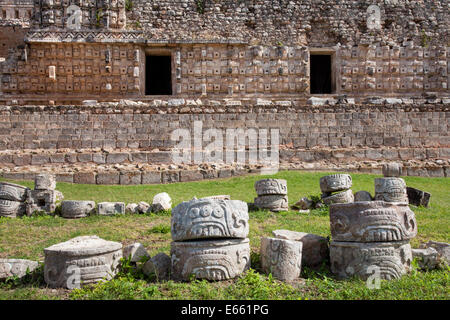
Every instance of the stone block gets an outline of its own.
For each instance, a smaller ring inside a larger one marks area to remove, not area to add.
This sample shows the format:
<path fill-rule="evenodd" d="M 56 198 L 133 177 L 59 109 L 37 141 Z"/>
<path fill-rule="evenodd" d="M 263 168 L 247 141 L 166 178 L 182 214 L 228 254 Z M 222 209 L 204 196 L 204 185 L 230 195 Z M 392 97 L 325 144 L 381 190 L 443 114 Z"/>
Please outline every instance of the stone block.
<path fill-rule="evenodd" d="M 34 189 L 37 190 L 54 190 L 56 187 L 56 179 L 54 175 L 48 174 L 37 174 L 35 178 L 35 184 Z"/>
<path fill-rule="evenodd" d="M 410 187 L 406 187 L 407 195 L 409 204 L 411 204 L 417 206 L 421 206 L 428 207 L 429 202 L 431 195 L 430 193 L 414 188 Z"/>
<path fill-rule="evenodd" d="M 171 271 L 171 263 L 172 263 L 171 259 L 167 254 L 163 253 L 159 253 L 147 261 L 143 267 L 143 272 L 148 276 L 154 274 L 158 281 L 168 279 L 169 275 Z"/>
<path fill-rule="evenodd" d="M 95 173 L 91 172 L 77 172 L 73 174 L 73 182 L 79 184 L 96 184 L 96 178 Z"/>
<path fill-rule="evenodd" d="M 203 180 L 203 175 L 201 171 L 199 170 L 181 170 L 180 173 L 180 180 L 181 182 L 194 181 L 198 181 Z"/>
<path fill-rule="evenodd" d="M 413 259 L 417 259 L 418 264 L 419 268 L 423 269 L 424 270 L 432 270 L 434 269 L 439 265 L 439 261 L 438 254 L 437 250 L 431 247 L 427 247 L 429 248 L 421 249 L 412 249 L 412 255 Z"/>
<path fill-rule="evenodd" d="M 57 173 L 56 176 L 56 181 L 59 182 L 72 183 L 74 182 L 73 177 L 73 173 Z"/>
<path fill-rule="evenodd" d="M 324 194 L 323 193 L 321 197 L 322 201 L 325 205 L 329 205 L 337 203 L 350 203 L 354 201 L 354 197 L 353 193 L 351 189 L 348 190 L 340 192 L 331 195 L 328 193 Z"/>
<path fill-rule="evenodd" d="M 117 164 L 121 163 L 128 162 L 129 158 L 129 154 L 127 153 L 108 153 L 106 157 L 106 163 L 113 164 Z"/>
<path fill-rule="evenodd" d="M 61 216 L 64 218 L 69 218 L 71 219 L 87 217 L 89 215 L 95 212 L 95 203 L 96 202 L 92 201 L 65 200 L 67 201 L 62 201 L 61 206 Z"/>
<path fill-rule="evenodd" d="M 121 185 L 136 185 L 141 184 L 142 177 L 140 172 L 120 172 L 119 180 Z"/>
<path fill-rule="evenodd" d="M 16 277 L 21 278 L 25 276 L 28 272 L 32 273 L 36 269 L 38 268 L 39 264 L 38 262 L 29 260 L 21 259 L 0 259 L 0 279 L 5 279 L 9 277 Z"/>
<path fill-rule="evenodd" d="M 162 171 L 161 175 L 161 179 L 162 183 L 170 183 L 179 182 L 180 180 L 180 171 L 170 170 L 172 171 Z"/>
<path fill-rule="evenodd" d="M 369 192 L 365 191 L 359 191 L 354 194 L 354 202 L 367 201 L 372 201 L 373 199 L 372 195 Z"/>
<path fill-rule="evenodd" d="M 97 210 L 97 214 L 100 215 L 110 215 L 121 214 L 125 214 L 125 203 L 121 202 L 100 202 L 102 203 L 98 203 Z"/>
<path fill-rule="evenodd" d="M 172 205 L 172 200 L 169 195 L 168 193 L 164 192 L 158 194 L 154 196 L 152 204 L 152 212 L 158 212 L 167 210 L 171 209 Z"/>
<path fill-rule="evenodd" d="M 21 202 L 25 201 L 26 199 L 29 188 L 16 184 L 4 182 L 0 182 L 0 199 Z"/>
<path fill-rule="evenodd" d="M 100 185 L 116 185 L 120 184 L 120 173 L 118 172 L 98 172 L 96 178 L 96 183 Z"/>
<path fill-rule="evenodd" d="M 150 256 L 144 246 L 140 243 L 133 243 L 123 248 L 123 257 L 126 259 L 130 259 L 131 262 L 140 262 L 144 259 L 146 258 L 150 258 Z"/>
<path fill-rule="evenodd" d="M 161 182 L 161 172 L 155 171 L 145 171 L 147 172 L 142 172 L 142 178 L 141 183 L 144 184 L 160 184 Z"/>
<path fill-rule="evenodd" d="M 382 168 L 382 173 L 384 176 L 385 177 L 398 177 L 402 175 L 402 164 L 393 162 L 394 163 L 388 163 L 383 165 Z"/>
<path fill-rule="evenodd" d="M 260 253 L 262 270 L 267 274 L 271 273 L 274 278 L 283 281 L 292 281 L 300 277 L 302 261 L 302 249 L 303 243 L 298 241 L 294 241 L 282 239 L 262 237 L 261 240 Z"/>

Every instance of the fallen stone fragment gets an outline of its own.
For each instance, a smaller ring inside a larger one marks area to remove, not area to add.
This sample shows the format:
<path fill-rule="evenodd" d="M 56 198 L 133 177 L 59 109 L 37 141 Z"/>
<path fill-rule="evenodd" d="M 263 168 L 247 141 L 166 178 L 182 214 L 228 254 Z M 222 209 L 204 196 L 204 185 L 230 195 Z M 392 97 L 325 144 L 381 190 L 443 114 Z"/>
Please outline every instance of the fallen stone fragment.
<path fill-rule="evenodd" d="M 410 187 L 406 187 L 407 195 L 409 203 L 416 206 L 421 206 L 428 207 L 431 195 L 430 193 L 417 189 Z"/>
<path fill-rule="evenodd" d="M 5 279 L 9 277 L 16 277 L 21 278 L 25 276 L 27 272 L 32 272 L 39 266 L 38 262 L 29 260 L 21 259 L 0 259 L 0 279 Z"/>
<path fill-rule="evenodd" d="M 151 212 L 151 205 L 146 202 L 142 201 L 138 203 L 138 208 L 137 206 L 138 213 L 140 213 L 142 214 Z"/>
<path fill-rule="evenodd" d="M 289 210 L 288 201 L 288 196 L 286 195 L 261 195 L 263 196 L 259 196 L 254 199 L 254 205 L 260 209 L 267 209 L 271 211 L 277 212 L 282 211 L 287 211 Z"/>
<path fill-rule="evenodd" d="M 359 277 L 366 281 L 369 276 L 376 274 L 382 279 L 387 280 L 398 279 L 403 275 L 410 271 L 411 267 L 412 255 L 409 241 L 381 242 L 362 243 L 356 242 L 342 242 L 332 241 L 330 245 L 330 255 L 331 271 L 340 278 L 349 278 L 355 276 Z"/>
<path fill-rule="evenodd" d="M 249 231 L 248 216 L 248 207 L 245 202 L 238 200 L 197 199 L 183 202 L 172 209 L 171 228 L 172 240 L 178 241 L 213 238 L 246 238 Z"/>
<path fill-rule="evenodd" d="M 432 270 L 436 268 L 439 264 L 439 261 L 438 254 L 437 250 L 431 247 L 429 247 L 425 249 L 412 249 L 412 257 L 417 259 L 418 265 L 420 269 L 427 270 Z"/>
<path fill-rule="evenodd" d="M 348 190 L 331 195 L 327 194 L 322 194 L 322 200 L 324 204 L 329 206 L 330 205 L 336 203 L 350 203 L 354 201 L 353 191 L 350 189 Z"/>
<path fill-rule="evenodd" d="M 313 234 L 301 232 L 292 231 L 288 230 L 275 230 L 271 232 L 275 238 L 283 239 L 302 242 L 302 266 L 312 267 L 316 267 L 320 266 L 323 262 L 327 261 L 329 256 L 328 239 L 324 237 Z"/>
<path fill-rule="evenodd" d="M 56 190 L 29 190 L 27 198 L 26 211 L 27 216 L 31 216 L 34 212 L 39 211 L 44 211 L 47 213 L 51 213 L 55 211 L 56 207 L 57 198 L 57 194 Z"/>
<path fill-rule="evenodd" d="M 398 177 L 402 175 L 402 164 L 393 162 L 392 163 L 384 164 L 382 167 L 382 173 L 384 176 L 385 177 Z"/>
<path fill-rule="evenodd" d="M 97 214 L 100 215 L 110 215 L 121 214 L 125 214 L 125 203 L 121 202 L 100 202 L 102 203 L 98 203 Z"/>
<path fill-rule="evenodd" d="M 55 190 L 56 186 L 56 179 L 54 175 L 48 174 L 37 174 L 35 178 L 35 185 L 34 189 L 37 190 Z"/>
<path fill-rule="evenodd" d="M 231 200 L 231 199 L 230 195 L 215 195 L 213 196 L 203 197 L 200 199 L 208 199 L 225 200 Z"/>
<path fill-rule="evenodd" d="M 382 178 L 375 178 L 375 195 L 374 199 L 383 201 L 392 202 L 408 202 L 408 198 L 406 189 L 406 185 L 405 181 L 401 178 L 393 177 L 386 177 Z"/>
<path fill-rule="evenodd" d="M 62 217 L 75 219 L 76 218 L 81 218 L 86 217 L 91 214 L 95 212 L 95 203 L 96 202 L 92 201 L 67 200 L 61 202 L 61 213 Z"/>
<path fill-rule="evenodd" d="M 359 191 L 354 194 L 354 202 L 367 201 L 372 201 L 373 199 L 373 198 L 369 192 L 365 191 Z"/>
<path fill-rule="evenodd" d="M 265 195 L 286 195 L 287 193 L 287 181 L 283 179 L 264 179 L 255 182 L 255 186 L 256 192 L 258 196 Z"/>
<path fill-rule="evenodd" d="M 325 176 L 320 178 L 320 186 L 322 193 L 328 193 L 340 191 L 350 189 L 352 186 L 352 179 L 350 175 L 348 174 L 333 174 L 335 175 L 331 175 Z"/>
<path fill-rule="evenodd" d="M 24 215 L 26 212 L 26 206 L 24 202 L 14 201 L 12 200 L 0 199 L 0 216 L 12 218 L 16 218 L 16 217 Z"/>
<path fill-rule="evenodd" d="M 135 263 L 137 262 L 141 262 L 143 258 L 150 258 L 150 256 L 144 246 L 140 243 L 133 243 L 123 248 L 123 257 L 126 259 L 130 259 L 130 261 Z"/>
<path fill-rule="evenodd" d="M 407 240 L 414 238 L 417 234 L 417 224 L 414 213 L 409 207 L 407 203 L 396 203 L 380 201 L 367 201 L 342 204 L 331 204 L 329 210 L 331 235 L 333 240 L 338 241 L 369 242 L 381 242 Z"/>
<path fill-rule="evenodd" d="M 314 204 L 312 200 L 311 200 L 306 197 L 304 197 L 302 198 L 292 206 L 294 209 L 298 209 L 305 210 L 312 209 Z"/>
<path fill-rule="evenodd" d="M 30 189 L 23 186 L 11 183 L 4 182 L 0 182 L 0 199 L 3 200 L 8 200 L 18 202 L 22 202 L 26 200 L 27 195 L 27 191 L 30 190 Z"/>
<path fill-rule="evenodd" d="M 44 249 L 45 258 L 44 267 L 44 280 L 51 288 L 65 288 L 72 289 L 104 280 L 110 280 L 116 274 L 120 260 L 122 257 L 122 244 L 117 242 L 103 240 L 97 236 L 80 236 Z"/>
<path fill-rule="evenodd" d="M 154 196 L 152 204 L 152 209 L 151 207 L 152 212 L 158 212 L 167 210 L 171 209 L 172 205 L 172 200 L 169 195 L 168 193 L 164 192 L 158 194 Z"/>
<path fill-rule="evenodd" d="M 427 243 L 423 244 L 420 245 L 420 248 L 433 248 L 438 251 L 438 255 L 440 260 L 448 265 L 450 265 L 450 244 L 448 243 L 432 241 L 428 241 Z"/>
<path fill-rule="evenodd" d="M 127 213 L 138 213 L 138 204 L 134 203 L 131 203 L 126 206 L 125 211 Z"/>
<path fill-rule="evenodd" d="M 167 254 L 163 253 L 159 253 L 150 259 L 144 264 L 143 271 L 149 277 L 152 273 L 157 277 L 158 281 L 168 279 L 170 273 L 171 265 L 171 258 Z"/>
<path fill-rule="evenodd" d="M 198 279 L 215 280 L 213 281 L 231 279 L 240 275 L 250 267 L 250 253 L 249 238 L 244 239 L 207 240 L 199 241 L 176 241 L 171 243 L 171 265 L 172 279 L 189 281 L 192 277 Z"/>
<path fill-rule="evenodd" d="M 263 237 L 261 240 L 260 255 L 262 268 L 266 274 L 271 273 L 274 278 L 283 281 L 292 281 L 300 277 L 302 261 L 302 242 L 282 239 Z"/>

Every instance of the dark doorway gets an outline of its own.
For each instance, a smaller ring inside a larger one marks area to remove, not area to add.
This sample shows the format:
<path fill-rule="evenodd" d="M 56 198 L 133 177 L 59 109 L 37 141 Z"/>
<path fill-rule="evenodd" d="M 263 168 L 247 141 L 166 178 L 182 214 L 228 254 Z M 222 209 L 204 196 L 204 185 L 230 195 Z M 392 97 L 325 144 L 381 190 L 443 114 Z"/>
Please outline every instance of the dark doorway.
<path fill-rule="evenodd" d="M 146 57 L 146 74 L 145 95 L 172 95 L 172 83 L 171 60 L 171 56 L 164 56 L 150 55 Z"/>
<path fill-rule="evenodd" d="M 332 80 L 331 55 L 318 55 L 310 54 L 310 76 L 311 94 L 328 94 L 332 93 Z"/>

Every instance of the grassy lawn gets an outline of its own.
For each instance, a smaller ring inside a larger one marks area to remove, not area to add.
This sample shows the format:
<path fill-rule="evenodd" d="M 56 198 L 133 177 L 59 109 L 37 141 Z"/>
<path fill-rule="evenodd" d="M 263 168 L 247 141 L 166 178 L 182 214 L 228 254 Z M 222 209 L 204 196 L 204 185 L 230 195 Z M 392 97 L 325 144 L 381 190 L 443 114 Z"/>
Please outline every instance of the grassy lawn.
<path fill-rule="evenodd" d="M 287 285 L 261 273 L 259 266 L 259 254 L 260 236 L 270 236 L 273 229 L 285 229 L 313 233 L 326 237 L 330 236 L 328 209 L 320 209 L 306 214 L 293 211 L 278 213 L 263 211 L 250 212 L 250 231 L 249 235 L 252 253 L 252 269 L 237 279 L 220 282 L 196 281 L 185 283 L 170 281 L 159 282 L 145 277 L 141 274 L 121 273 L 112 280 L 92 287 L 71 291 L 60 289 L 55 290 L 47 288 L 40 273 L 23 280 L 12 280 L 0 283 L 0 299 L 216 299 L 443 299 L 448 300 L 450 296 L 449 286 L 450 282 L 449 270 L 439 270 L 428 272 L 415 271 L 399 280 L 381 282 L 381 289 L 368 289 L 365 282 L 357 279 L 343 281 L 335 279 L 326 265 L 315 271 L 304 268 L 300 279 Z M 170 213 L 159 214 L 129 215 L 110 217 L 94 216 L 82 219 L 70 220 L 59 217 L 43 216 L 14 219 L 0 218 L 0 258 L 20 258 L 44 261 L 43 249 L 54 244 L 82 235 L 97 235 L 102 238 L 127 244 L 140 241 L 152 256 L 160 252 L 170 253 Z M 191 198 L 219 194 L 229 194 L 231 198 L 251 202 L 256 196 L 254 182 L 265 177 L 258 175 L 197 182 L 160 185 L 116 186 L 82 185 L 58 183 L 57 187 L 64 195 L 66 200 L 121 201 L 126 203 L 144 201 L 151 203 L 153 196 L 160 192 L 168 192 L 172 198 L 174 206 L 183 201 Z M 410 207 L 415 212 L 418 225 L 418 236 L 410 242 L 413 248 L 429 240 L 450 242 L 450 182 L 445 178 L 404 177 L 406 184 L 432 193 L 429 208 Z M 319 178 L 329 173 L 284 171 L 270 177 L 287 179 L 289 202 L 293 205 L 300 197 L 320 194 Z M 374 179 L 379 175 L 353 174 L 353 191 L 366 190 L 374 194 Z M 12 181 L 33 188 L 33 182 Z"/>

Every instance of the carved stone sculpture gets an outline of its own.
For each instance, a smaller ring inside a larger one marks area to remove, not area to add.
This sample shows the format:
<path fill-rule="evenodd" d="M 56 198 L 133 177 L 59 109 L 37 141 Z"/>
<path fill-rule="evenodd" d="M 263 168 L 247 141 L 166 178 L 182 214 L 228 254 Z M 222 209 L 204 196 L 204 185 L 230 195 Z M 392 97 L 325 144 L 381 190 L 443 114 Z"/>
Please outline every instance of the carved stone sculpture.
<path fill-rule="evenodd" d="M 282 239 L 262 237 L 260 251 L 261 259 L 261 266 L 265 273 L 271 273 L 273 277 L 282 281 L 291 281 L 300 277 L 302 256 L 302 242 Z"/>
<path fill-rule="evenodd" d="M 125 203 L 121 202 L 100 202 L 102 203 L 98 203 L 97 214 L 102 215 L 110 215 L 121 214 L 125 214 Z"/>
<path fill-rule="evenodd" d="M 367 201 L 342 204 L 331 204 L 329 211 L 330 217 L 331 235 L 334 241 L 376 242 L 378 241 L 382 242 L 391 241 L 409 240 L 415 237 L 417 233 L 417 224 L 414 213 L 410 209 L 407 203 L 392 203 L 381 201 Z"/>
<path fill-rule="evenodd" d="M 87 201 L 69 200 L 65 200 L 67 201 L 62 201 L 61 206 L 61 213 L 62 217 L 67 218 L 78 218 L 87 217 L 87 216 L 95 211 L 95 202 L 93 201 Z"/>
<path fill-rule="evenodd" d="M 382 173 L 384 176 L 385 177 L 398 177 L 402 175 L 402 166 L 400 163 L 396 163 L 394 162 L 392 163 L 384 164 L 382 167 Z"/>
<path fill-rule="evenodd" d="M 38 266 L 38 262 L 22 259 L 0 259 L 0 279 L 3 279 L 14 276 L 20 278 L 26 275 L 27 271 L 32 273 Z"/>
<path fill-rule="evenodd" d="M 35 178 L 35 185 L 34 189 L 37 190 L 55 190 L 56 186 L 56 180 L 54 175 L 48 174 L 38 174 Z"/>
<path fill-rule="evenodd" d="M 350 189 L 352 186 L 352 179 L 350 175 L 348 174 L 335 174 L 326 176 L 320 178 L 320 186 L 322 193 L 328 193 L 345 190 Z"/>
<path fill-rule="evenodd" d="M 3 199 L 0 199 L 0 216 L 13 218 L 24 215 L 26 210 L 26 206 L 24 202 L 15 201 Z"/>
<path fill-rule="evenodd" d="M 216 280 L 225 280 L 235 278 L 250 267 L 250 253 L 249 238 L 244 239 L 209 240 L 197 241 L 180 241 L 171 243 L 171 261 L 172 279 L 179 280 L 189 280 L 193 277 L 197 279 Z"/>
<path fill-rule="evenodd" d="M 287 195 L 287 181 L 283 179 L 264 179 L 256 182 L 255 181 L 255 186 L 256 192 L 258 196 L 265 195 Z"/>
<path fill-rule="evenodd" d="M 246 238 L 249 232 L 248 215 L 248 207 L 245 202 L 238 200 L 197 199 L 183 202 L 172 209 L 171 227 L 172 239 L 175 241 L 180 241 L 197 239 L 218 238 Z"/>
<path fill-rule="evenodd" d="M 35 211 L 44 211 L 48 213 L 54 212 L 56 208 L 56 203 L 58 194 L 56 190 L 48 190 L 42 189 L 40 190 L 30 190 L 28 193 L 26 211 L 27 216 L 31 216 Z"/>
<path fill-rule="evenodd" d="M 340 278 L 347 278 L 356 276 L 366 280 L 369 276 L 378 274 L 381 279 L 390 280 L 399 278 L 410 270 L 412 258 L 411 248 L 408 241 L 384 242 L 373 242 L 369 243 L 351 242 L 342 242 L 332 241 L 330 245 L 330 253 L 331 271 Z"/>
<path fill-rule="evenodd" d="M 353 193 L 351 189 L 348 190 L 336 193 L 332 195 L 326 194 L 322 194 L 322 200 L 324 204 L 329 205 L 336 203 L 350 203 L 354 201 L 354 197 Z"/>
<path fill-rule="evenodd" d="M 375 200 L 380 200 L 390 202 L 404 202 L 408 203 L 408 200 L 405 181 L 401 178 L 393 177 L 386 177 L 382 178 L 375 178 Z"/>
<path fill-rule="evenodd" d="M 262 209 L 267 209 L 275 212 L 282 211 L 287 211 L 289 210 L 288 201 L 288 196 L 286 195 L 266 195 L 262 196 L 259 196 L 254 199 L 254 205 L 259 208 Z"/>
<path fill-rule="evenodd" d="M 44 280 L 51 288 L 66 288 L 71 289 L 88 284 L 99 282 L 104 279 L 109 280 L 116 274 L 119 262 L 122 257 L 122 244 L 117 242 L 107 241 L 102 239 L 97 236 L 80 236 L 44 249 L 45 258 L 44 267 Z"/>
<path fill-rule="evenodd" d="M 29 190 L 30 189 L 23 186 L 11 183 L 4 182 L 0 182 L 0 199 L 8 200 L 13 201 L 22 202 L 26 200 L 27 190 Z"/>

